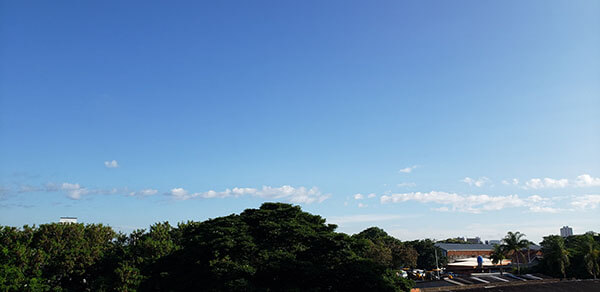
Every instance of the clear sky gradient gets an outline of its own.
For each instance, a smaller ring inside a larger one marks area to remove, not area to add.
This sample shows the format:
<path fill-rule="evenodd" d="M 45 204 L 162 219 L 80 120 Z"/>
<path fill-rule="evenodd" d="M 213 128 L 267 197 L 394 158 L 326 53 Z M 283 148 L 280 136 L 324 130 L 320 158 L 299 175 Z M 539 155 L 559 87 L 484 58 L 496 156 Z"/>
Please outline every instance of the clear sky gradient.
<path fill-rule="evenodd" d="M 600 1 L 99 1 L 0 1 L 0 224 L 17 226 L 58 221 L 59 216 L 76 216 L 85 223 L 105 223 L 125 232 L 161 221 L 204 220 L 260 206 L 265 201 L 292 202 L 339 225 L 339 231 L 353 233 L 377 225 L 400 239 L 476 236 L 497 240 L 509 231 L 522 231 L 534 242 L 568 224 L 577 232 L 600 231 Z"/>

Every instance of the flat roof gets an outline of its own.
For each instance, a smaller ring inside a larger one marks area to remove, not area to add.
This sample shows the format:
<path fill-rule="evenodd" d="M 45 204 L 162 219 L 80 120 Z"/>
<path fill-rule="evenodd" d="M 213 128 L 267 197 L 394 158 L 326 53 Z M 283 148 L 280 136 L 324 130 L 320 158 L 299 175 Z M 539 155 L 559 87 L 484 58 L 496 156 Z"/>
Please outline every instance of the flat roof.
<path fill-rule="evenodd" d="M 469 251 L 471 250 L 476 251 L 474 250 L 481 251 L 490 251 L 494 249 L 494 245 L 488 244 L 472 244 L 450 243 L 435 243 L 435 246 L 447 251 Z"/>
<path fill-rule="evenodd" d="M 473 244 L 451 243 L 435 243 L 435 246 L 447 251 L 490 251 L 494 249 L 495 244 Z M 541 249 L 541 246 L 532 243 L 529 247 L 530 250 L 536 251 Z M 524 248 L 525 251 L 528 248 Z"/>

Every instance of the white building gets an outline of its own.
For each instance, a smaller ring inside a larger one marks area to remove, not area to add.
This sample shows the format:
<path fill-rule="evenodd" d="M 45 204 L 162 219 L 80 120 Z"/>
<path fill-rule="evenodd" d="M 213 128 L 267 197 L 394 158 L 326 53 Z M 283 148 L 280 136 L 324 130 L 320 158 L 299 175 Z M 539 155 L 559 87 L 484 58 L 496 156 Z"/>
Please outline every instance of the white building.
<path fill-rule="evenodd" d="M 77 223 L 77 217 L 60 217 L 59 223 Z"/>
<path fill-rule="evenodd" d="M 572 228 L 568 226 L 563 226 L 560 230 L 560 234 L 563 238 L 564 237 L 572 236 L 573 234 Z"/>

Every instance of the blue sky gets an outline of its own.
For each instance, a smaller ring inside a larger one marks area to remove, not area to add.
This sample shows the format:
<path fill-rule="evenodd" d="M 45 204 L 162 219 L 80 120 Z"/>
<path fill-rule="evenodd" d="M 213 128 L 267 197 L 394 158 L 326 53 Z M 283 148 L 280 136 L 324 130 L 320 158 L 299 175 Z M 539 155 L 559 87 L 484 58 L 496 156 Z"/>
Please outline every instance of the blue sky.
<path fill-rule="evenodd" d="M 54 222 L 61 216 L 77 216 L 82 222 L 107 224 L 125 232 L 161 221 L 204 220 L 256 207 L 266 201 L 292 202 L 339 225 L 339 231 L 352 233 L 377 225 L 401 239 L 477 236 L 497 240 L 509 231 L 520 230 L 535 242 L 569 224 L 576 233 L 600 229 L 600 4 L 596 1 L 180 1 L 176 3 L 137 1 L 0 1 L 0 224 L 16 226 Z"/>

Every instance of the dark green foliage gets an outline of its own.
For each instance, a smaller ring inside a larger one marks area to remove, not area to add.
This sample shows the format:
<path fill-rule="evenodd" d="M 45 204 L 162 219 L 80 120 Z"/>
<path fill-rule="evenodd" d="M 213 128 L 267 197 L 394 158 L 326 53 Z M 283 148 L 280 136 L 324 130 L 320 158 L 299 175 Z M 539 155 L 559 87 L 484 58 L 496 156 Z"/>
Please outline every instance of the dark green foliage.
<path fill-rule="evenodd" d="M 472 243 L 467 241 L 461 238 L 448 238 L 448 239 L 436 241 L 439 243 L 450 243 L 467 244 L 474 244 Z"/>
<path fill-rule="evenodd" d="M 578 245 L 577 249 L 579 253 L 583 260 L 583 266 L 585 266 L 587 272 L 595 279 L 597 279 L 597 277 L 600 273 L 600 247 L 594 238 L 592 234 L 586 234 Z"/>
<path fill-rule="evenodd" d="M 413 286 L 415 285 L 415 281 L 405 278 L 403 278 L 399 277 L 399 270 L 395 270 L 387 269 L 384 275 L 385 280 L 389 282 L 390 282 L 392 286 L 396 287 L 397 292 L 398 291 L 410 291 Z"/>
<path fill-rule="evenodd" d="M 258 209 L 249 209 L 241 213 L 199 222 L 180 223 L 175 229 L 167 222 L 154 224 L 148 231 L 137 230 L 128 235 L 117 234 L 109 227 L 98 225 L 68 224 L 46 224 L 34 228 L 26 226 L 21 229 L 10 227 L 0 227 L 0 291 L 274 291 L 351 291 L 407 291 L 414 285 L 412 281 L 400 278 L 393 269 L 416 266 L 418 254 L 413 247 L 390 236 L 381 229 L 371 228 L 352 237 L 335 231 L 336 225 L 327 224 L 323 218 L 302 211 L 298 206 L 276 203 L 265 203 Z"/>
<path fill-rule="evenodd" d="M 154 274 L 141 285 L 146 290 L 164 291 L 187 290 L 237 291 L 258 290 L 346 290 L 351 289 L 392 291 L 396 290 L 395 284 L 384 277 L 386 266 L 376 261 L 360 257 L 351 249 L 352 239 L 346 235 L 334 232 L 336 226 L 326 224 L 323 218 L 302 211 L 299 207 L 286 204 L 266 203 L 259 209 L 249 209 L 240 214 L 205 221 L 182 229 L 182 249 L 166 257 L 153 269 Z"/>
<path fill-rule="evenodd" d="M 418 240 L 407 242 L 408 245 L 413 247 L 418 253 L 417 263 L 417 267 L 429 270 L 436 268 L 436 252 L 437 254 L 439 267 L 445 266 L 447 263 L 447 258 L 442 256 L 442 251 L 438 248 L 434 246 L 435 242 L 429 239 L 423 240 Z"/>
<path fill-rule="evenodd" d="M 90 289 L 90 280 L 99 277 L 98 269 L 95 265 L 99 262 L 112 247 L 112 239 L 116 236 L 110 227 L 92 224 L 85 226 L 81 224 L 55 224 L 44 224 L 37 228 L 33 228 L 26 226 L 21 230 L 10 227 L 2 227 L 0 233 L 1 262 L 0 271 L 0 287 L 4 291 L 64 291 L 82 291 Z"/>
<path fill-rule="evenodd" d="M 368 258 L 389 268 L 397 269 L 404 268 L 413 268 L 417 267 L 418 252 L 409 244 L 401 242 L 401 241 L 389 235 L 382 229 L 375 227 L 371 227 L 353 236 L 354 241 L 354 245 L 353 249 L 358 252 L 360 256 Z"/>
<path fill-rule="evenodd" d="M 506 249 L 504 245 L 494 245 L 494 248 L 492 253 L 490 256 L 490 258 L 494 264 L 497 264 L 502 263 L 503 260 L 506 259 Z"/>
<path fill-rule="evenodd" d="M 597 240 L 599 237 L 594 238 L 594 234 L 588 233 L 589 234 L 571 236 L 564 239 L 564 244 L 570 261 L 571 267 L 568 271 L 567 275 L 571 277 L 584 278 L 596 278 L 599 272 L 600 256 L 600 248 Z"/>
<path fill-rule="evenodd" d="M 544 257 L 543 262 L 542 260 L 543 265 L 549 273 L 550 275 L 557 276 L 564 278 L 566 277 L 566 272 L 569 265 L 570 261 L 563 237 L 555 235 L 545 237 L 541 244 Z"/>
<path fill-rule="evenodd" d="M 556 277 L 567 278 L 578 278 L 582 279 L 589 278 L 597 278 L 600 271 L 600 236 L 588 232 L 587 234 L 570 236 L 566 238 L 554 235 L 545 237 L 541 245 L 544 256 L 540 266 L 538 268 L 539 272 L 545 273 Z"/>

